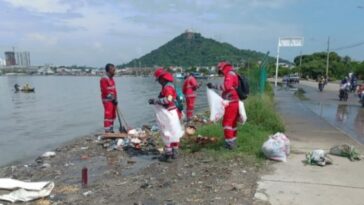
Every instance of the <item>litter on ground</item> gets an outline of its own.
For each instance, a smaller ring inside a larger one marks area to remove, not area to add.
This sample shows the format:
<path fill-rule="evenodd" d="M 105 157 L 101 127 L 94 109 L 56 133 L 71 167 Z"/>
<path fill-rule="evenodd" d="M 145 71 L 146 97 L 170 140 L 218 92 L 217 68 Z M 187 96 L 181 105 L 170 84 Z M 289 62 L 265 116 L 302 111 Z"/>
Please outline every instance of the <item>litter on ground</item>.
<path fill-rule="evenodd" d="M 313 152 L 306 153 L 306 163 L 312 165 L 314 165 L 323 166 L 332 164 L 332 159 L 329 157 L 327 155 L 324 150 L 318 149 L 316 150 L 311 151 Z"/>
<path fill-rule="evenodd" d="M 290 142 L 286 135 L 282 134 L 284 133 L 277 132 L 276 134 L 269 136 L 269 139 L 263 144 L 262 149 L 263 152 L 266 157 L 273 160 L 285 162 L 290 152 Z"/>
<path fill-rule="evenodd" d="M 338 156 L 346 157 L 350 159 L 352 161 L 357 160 L 361 160 L 360 155 L 357 151 L 354 146 L 346 144 L 341 144 L 343 145 L 338 145 L 331 148 L 330 149 L 330 154 Z"/>

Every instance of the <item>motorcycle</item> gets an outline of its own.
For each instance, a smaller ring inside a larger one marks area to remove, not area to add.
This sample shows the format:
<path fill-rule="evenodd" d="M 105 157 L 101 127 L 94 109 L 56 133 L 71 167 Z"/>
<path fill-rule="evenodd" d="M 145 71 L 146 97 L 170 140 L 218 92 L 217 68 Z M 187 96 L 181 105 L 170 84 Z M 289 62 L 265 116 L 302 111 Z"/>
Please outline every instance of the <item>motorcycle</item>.
<path fill-rule="evenodd" d="M 320 92 L 322 92 L 324 87 L 324 83 L 323 82 L 319 82 L 318 84 L 318 88 Z"/>
<path fill-rule="evenodd" d="M 344 100 L 342 101 L 347 101 L 348 99 L 348 91 L 349 93 L 348 89 L 340 89 L 339 94 L 339 100 L 341 101 Z"/>
<path fill-rule="evenodd" d="M 359 96 L 361 105 L 362 105 L 363 108 L 364 106 L 364 91 L 363 91 L 357 96 Z"/>

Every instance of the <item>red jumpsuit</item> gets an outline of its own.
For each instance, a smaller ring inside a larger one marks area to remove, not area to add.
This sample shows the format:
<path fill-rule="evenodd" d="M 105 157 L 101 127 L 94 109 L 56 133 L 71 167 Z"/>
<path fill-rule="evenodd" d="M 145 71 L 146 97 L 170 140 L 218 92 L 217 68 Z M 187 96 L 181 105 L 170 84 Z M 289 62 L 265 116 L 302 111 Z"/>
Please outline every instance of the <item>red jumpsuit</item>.
<path fill-rule="evenodd" d="M 176 100 L 176 95 L 177 97 L 176 91 L 173 84 L 169 82 L 170 83 L 168 83 L 162 87 L 162 89 L 158 97 L 158 101 L 157 103 L 163 106 L 168 110 L 177 110 L 177 112 L 180 119 L 181 117 L 181 113 L 177 108 L 175 105 L 174 101 Z M 168 145 L 168 144 L 165 145 L 165 149 L 166 153 L 170 153 L 172 152 L 172 148 L 174 149 L 178 149 L 179 145 L 179 142 L 172 142 L 172 143 Z M 172 99 L 174 100 L 170 101 L 166 98 L 171 95 L 174 98 Z"/>
<path fill-rule="evenodd" d="M 224 81 L 223 86 L 222 84 L 220 88 L 223 92 L 222 93 L 222 98 L 229 101 L 228 105 L 225 108 L 225 112 L 224 114 L 222 123 L 224 131 L 224 137 L 226 142 L 235 142 L 237 134 L 237 124 L 239 117 L 239 98 L 236 88 L 237 90 L 239 80 L 237 74 L 233 71 L 233 67 L 231 66 L 226 66 L 222 71 L 224 75 Z"/>
<path fill-rule="evenodd" d="M 183 93 L 186 99 L 186 103 L 187 107 L 186 111 L 187 116 L 187 120 L 190 120 L 193 116 L 195 102 L 196 96 L 195 91 L 198 87 L 198 83 L 194 76 L 193 75 L 189 75 L 185 80 L 183 86 Z"/>
<path fill-rule="evenodd" d="M 107 76 L 105 76 L 100 79 L 100 81 L 101 95 L 104 108 L 104 126 L 105 132 L 112 132 L 113 130 L 113 124 L 116 117 L 116 106 L 113 102 L 114 98 L 116 101 L 117 97 L 117 93 L 114 80 Z"/>

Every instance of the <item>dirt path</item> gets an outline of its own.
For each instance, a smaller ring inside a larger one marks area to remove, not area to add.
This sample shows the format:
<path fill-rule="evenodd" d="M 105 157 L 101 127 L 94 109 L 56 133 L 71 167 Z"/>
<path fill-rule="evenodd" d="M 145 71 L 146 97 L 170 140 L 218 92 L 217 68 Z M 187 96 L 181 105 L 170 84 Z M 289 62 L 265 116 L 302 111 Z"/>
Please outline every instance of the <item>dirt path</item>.
<path fill-rule="evenodd" d="M 40 181 L 50 180 L 55 182 L 55 186 L 51 196 L 45 199 L 34 201 L 28 204 L 144 204 L 150 205 L 165 204 L 252 204 L 258 178 L 258 168 L 254 164 L 245 162 L 241 159 L 217 160 L 203 153 L 188 154 L 184 153 L 177 160 L 170 163 L 161 163 L 149 156 L 130 157 L 123 151 L 114 150 L 109 152 L 96 140 L 96 136 L 85 136 L 57 149 L 55 157 L 47 159 L 38 158 L 37 160 L 27 164 L 19 164 L 0 168 L 0 177 L 10 177 L 21 180 Z M 84 166 L 88 167 L 89 183 L 87 188 L 81 188 L 81 171 Z"/>

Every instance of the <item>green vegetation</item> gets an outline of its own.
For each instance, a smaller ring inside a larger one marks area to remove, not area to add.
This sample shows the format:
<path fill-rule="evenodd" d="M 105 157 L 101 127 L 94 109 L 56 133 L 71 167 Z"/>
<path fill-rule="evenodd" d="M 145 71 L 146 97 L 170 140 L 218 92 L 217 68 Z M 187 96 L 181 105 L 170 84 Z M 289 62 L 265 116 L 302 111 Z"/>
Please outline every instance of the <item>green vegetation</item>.
<path fill-rule="evenodd" d="M 302 55 L 302 61 L 301 68 L 299 67 L 300 61 L 301 56 L 295 57 L 294 62 L 297 66 L 290 72 L 298 72 L 302 74 L 302 76 L 317 79 L 317 77 L 326 74 L 326 66 L 327 52 L 318 52 L 310 55 Z M 364 62 L 353 61 L 349 56 L 342 57 L 338 55 L 338 54 L 334 52 L 330 52 L 329 65 L 329 77 L 332 79 L 341 79 L 345 76 L 350 72 L 354 72 L 358 75 L 363 79 L 364 75 Z"/>
<path fill-rule="evenodd" d="M 249 66 L 257 63 L 265 55 L 262 53 L 250 50 L 241 50 L 227 43 L 221 43 L 212 39 L 204 38 L 200 33 L 187 33 L 187 32 L 178 36 L 164 45 L 157 49 L 152 51 L 138 59 L 135 59 L 128 63 L 121 66 L 122 67 L 139 67 L 137 66 L 145 67 L 162 66 L 166 67 L 171 66 L 181 66 L 185 67 L 196 66 L 215 66 L 219 60 L 227 60 L 236 65 L 241 64 Z M 274 58 L 270 57 L 270 61 L 274 61 Z"/>
<path fill-rule="evenodd" d="M 261 152 L 261 145 L 267 140 L 268 136 L 278 132 L 284 132 L 284 125 L 276 112 L 274 107 L 273 96 L 273 92 L 271 86 L 267 84 L 265 92 L 263 95 L 258 95 L 249 96 L 245 103 L 245 107 L 247 112 L 248 120 L 245 125 L 238 125 L 238 133 L 237 142 L 238 146 L 236 150 L 230 151 L 223 148 L 224 139 L 223 138 L 223 129 L 220 123 L 204 125 L 198 128 L 197 134 L 209 137 L 215 137 L 219 140 L 215 144 L 199 145 L 192 143 L 188 143 L 187 146 L 192 152 L 199 151 L 204 151 L 208 152 L 214 156 L 229 157 L 241 156 L 254 159 L 259 161 L 264 158 Z"/>

